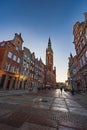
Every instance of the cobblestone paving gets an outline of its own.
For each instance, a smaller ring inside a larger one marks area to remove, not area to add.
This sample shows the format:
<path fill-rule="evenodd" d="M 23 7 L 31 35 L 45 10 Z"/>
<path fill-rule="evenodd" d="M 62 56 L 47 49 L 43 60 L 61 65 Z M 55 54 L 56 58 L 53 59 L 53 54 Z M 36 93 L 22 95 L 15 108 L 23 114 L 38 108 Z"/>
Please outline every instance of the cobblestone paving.
<path fill-rule="evenodd" d="M 52 91 L 54 92 L 44 94 L 40 93 L 41 94 L 30 94 L 30 96 L 27 92 L 27 94 L 10 96 L 1 96 L 0 99 L 0 130 L 87 130 L 87 104 L 85 103 L 86 99 L 86 96 L 82 96 L 80 95 L 74 96 L 74 97 L 67 93 L 60 94 L 57 90 L 55 95 L 54 95 L 55 91 Z M 82 97 L 85 101 L 83 103 L 82 101 Z M 54 96 L 52 96 L 53 94 Z M 84 104 L 81 104 L 82 103 Z"/>

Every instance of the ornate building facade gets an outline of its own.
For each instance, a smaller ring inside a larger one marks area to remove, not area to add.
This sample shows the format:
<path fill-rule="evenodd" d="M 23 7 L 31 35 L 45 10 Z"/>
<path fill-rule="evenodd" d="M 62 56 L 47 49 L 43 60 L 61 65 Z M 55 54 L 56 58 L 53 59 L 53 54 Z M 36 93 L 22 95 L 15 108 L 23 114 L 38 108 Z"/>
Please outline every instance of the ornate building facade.
<path fill-rule="evenodd" d="M 21 34 L 18 34 L 16 32 L 13 40 L 5 41 L 1 42 L 0 45 L 0 89 L 17 89 L 19 86 L 19 81 L 21 69 L 22 59 L 21 61 L 22 53 L 22 46 L 23 40 L 21 36 Z"/>
<path fill-rule="evenodd" d="M 75 46 L 76 53 L 78 58 L 78 66 L 77 71 L 76 71 L 78 75 L 77 80 L 77 86 L 79 86 L 81 90 L 86 91 L 87 91 L 87 13 L 85 13 L 85 18 L 84 22 L 79 23 L 81 22 L 76 22 L 73 28 L 74 42 L 73 42 Z"/>

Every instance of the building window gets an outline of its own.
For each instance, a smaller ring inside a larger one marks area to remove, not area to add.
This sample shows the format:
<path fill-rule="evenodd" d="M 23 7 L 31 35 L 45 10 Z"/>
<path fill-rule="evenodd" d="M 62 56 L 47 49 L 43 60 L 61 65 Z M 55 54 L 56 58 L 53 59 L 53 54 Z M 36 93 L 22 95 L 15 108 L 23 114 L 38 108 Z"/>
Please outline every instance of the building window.
<path fill-rule="evenodd" d="M 87 34 L 85 34 L 85 37 L 87 41 Z"/>
<path fill-rule="evenodd" d="M 27 56 L 28 55 L 24 54 L 24 58 L 27 58 Z"/>
<path fill-rule="evenodd" d="M 30 61 L 30 57 L 26 58 Z"/>
<path fill-rule="evenodd" d="M 10 68 L 10 72 L 14 72 L 15 67 L 12 65 Z"/>
<path fill-rule="evenodd" d="M 82 35 L 82 31 L 80 31 L 80 37 Z"/>
<path fill-rule="evenodd" d="M 85 44 L 85 40 L 83 40 L 82 42 L 82 46 L 83 48 Z"/>
<path fill-rule="evenodd" d="M 26 61 L 23 61 L 23 66 L 25 69 L 26 65 Z"/>
<path fill-rule="evenodd" d="M 16 68 L 15 71 L 17 73 L 19 73 L 19 68 Z"/>
<path fill-rule="evenodd" d="M 17 62 L 20 63 L 20 58 L 18 56 Z"/>
<path fill-rule="evenodd" d="M 85 58 L 83 54 L 82 58 L 82 62 L 84 66 L 86 62 L 85 63 Z"/>
<path fill-rule="evenodd" d="M 17 47 L 16 45 L 16 51 L 20 50 L 19 49 L 18 45 Z"/>
<path fill-rule="evenodd" d="M 12 52 L 8 52 L 8 58 L 12 58 Z"/>
<path fill-rule="evenodd" d="M 87 27 L 86 30 L 85 35 L 87 41 Z"/>
<path fill-rule="evenodd" d="M 81 50 L 79 49 L 81 49 L 79 45 L 78 48 L 78 54 L 79 54 Z"/>
<path fill-rule="evenodd" d="M 80 50 L 82 50 L 82 43 L 80 46 Z"/>
<path fill-rule="evenodd" d="M 83 65 L 82 64 L 82 59 L 80 59 L 79 64 L 79 65 L 81 69 Z"/>
<path fill-rule="evenodd" d="M 6 62 L 4 68 L 4 70 L 9 71 L 10 65 L 10 63 Z"/>
<path fill-rule="evenodd" d="M 16 58 L 17 58 L 15 54 L 13 57 L 14 62 L 15 60 L 16 62 Z"/>
<path fill-rule="evenodd" d="M 86 62 L 87 60 L 87 52 L 86 50 L 85 54 Z"/>
<path fill-rule="evenodd" d="M 26 66 L 27 66 L 28 69 L 29 65 L 28 62 Z"/>

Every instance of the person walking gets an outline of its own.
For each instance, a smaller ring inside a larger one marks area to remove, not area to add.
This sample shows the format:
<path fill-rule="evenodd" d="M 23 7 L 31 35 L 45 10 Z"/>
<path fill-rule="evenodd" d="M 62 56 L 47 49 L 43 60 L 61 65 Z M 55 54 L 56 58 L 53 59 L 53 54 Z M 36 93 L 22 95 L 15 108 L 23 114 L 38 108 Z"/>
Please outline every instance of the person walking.
<path fill-rule="evenodd" d="M 72 89 L 71 92 L 72 95 L 74 95 L 74 89 Z"/>
<path fill-rule="evenodd" d="M 61 86 L 60 91 L 61 89 L 61 95 L 62 93 L 63 88 Z"/>

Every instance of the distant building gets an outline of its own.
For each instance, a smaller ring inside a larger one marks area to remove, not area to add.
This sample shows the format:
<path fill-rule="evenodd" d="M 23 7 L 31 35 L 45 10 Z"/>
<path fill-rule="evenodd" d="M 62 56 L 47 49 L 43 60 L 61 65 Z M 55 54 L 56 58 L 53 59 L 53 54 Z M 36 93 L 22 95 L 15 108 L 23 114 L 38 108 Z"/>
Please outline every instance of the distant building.
<path fill-rule="evenodd" d="M 33 53 L 35 52 L 31 53 L 31 58 L 30 71 L 29 78 L 30 76 L 30 86 L 33 88 L 35 84 L 34 75 L 35 77 L 35 53 Z"/>
<path fill-rule="evenodd" d="M 68 64 L 68 70 L 67 74 L 68 82 L 67 82 L 70 89 L 75 89 L 73 90 L 77 91 L 77 83 L 76 85 L 77 81 L 77 61 L 78 63 L 77 59 L 77 55 L 73 56 L 72 55 L 70 52 L 70 57 L 67 59 L 69 59 Z"/>
<path fill-rule="evenodd" d="M 39 64 L 38 61 L 39 63 L 38 58 L 35 58 L 35 73 L 34 77 L 35 83 L 35 87 L 38 88 L 38 77 L 39 79 L 38 75 L 39 71 L 38 73 L 39 69 L 38 70 L 39 66 L 38 68 Z"/>
<path fill-rule="evenodd" d="M 46 72 L 46 76 L 45 74 L 46 78 L 44 79 L 46 79 L 45 84 L 48 85 L 52 86 L 56 86 L 56 67 L 53 68 L 53 51 L 51 46 L 51 42 L 50 37 L 48 41 L 48 46 L 46 50 L 46 66 L 45 70 Z"/>

